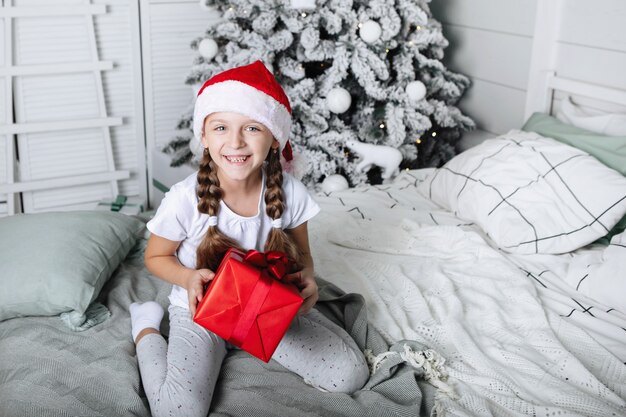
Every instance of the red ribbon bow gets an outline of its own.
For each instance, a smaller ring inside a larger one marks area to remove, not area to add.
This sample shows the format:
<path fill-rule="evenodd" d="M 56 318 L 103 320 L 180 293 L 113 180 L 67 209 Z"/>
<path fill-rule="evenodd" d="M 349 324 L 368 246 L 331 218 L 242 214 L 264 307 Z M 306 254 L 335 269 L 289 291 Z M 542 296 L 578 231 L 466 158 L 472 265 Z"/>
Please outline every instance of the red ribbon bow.
<path fill-rule="evenodd" d="M 286 253 L 278 251 L 259 252 L 255 250 L 248 250 L 244 257 L 244 262 L 266 270 L 271 277 L 277 280 L 281 281 L 286 274 L 290 266 L 290 262 Z"/>
<path fill-rule="evenodd" d="M 259 252 L 255 250 L 250 250 L 243 256 L 243 262 L 256 267 L 261 270 L 261 274 L 260 278 L 256 283 L 245 306 L 243 308 L 240 317 L 231 334 L 228 341 L 238 346 L 242 346 L 260 311 L 269 293 L 273 283 L 272 279 L 282 281 L 290 266 L 290 262 L 286 253 L 278 251 Z"/>

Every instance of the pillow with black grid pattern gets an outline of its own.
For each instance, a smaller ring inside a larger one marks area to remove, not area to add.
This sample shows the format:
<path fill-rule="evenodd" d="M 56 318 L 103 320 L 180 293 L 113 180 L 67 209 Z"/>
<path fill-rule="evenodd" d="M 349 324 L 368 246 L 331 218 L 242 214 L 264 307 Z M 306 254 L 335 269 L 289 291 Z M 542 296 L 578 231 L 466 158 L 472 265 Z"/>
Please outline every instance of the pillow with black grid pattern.
<path fill-rule="evenodd" d="M 419 192 L 460 217 L 477 223 L 502 250 L 519 254 L 541 253 L 556 254 L 570 252 L 588 244 L 605 235 L 626 213 L 626 178 L 616 171 L 607 167 L 586 152 L 535 133 L 513 130 L 507 134 L 488 140 L 458 155 L 436 171 L 418 187 Z"/>

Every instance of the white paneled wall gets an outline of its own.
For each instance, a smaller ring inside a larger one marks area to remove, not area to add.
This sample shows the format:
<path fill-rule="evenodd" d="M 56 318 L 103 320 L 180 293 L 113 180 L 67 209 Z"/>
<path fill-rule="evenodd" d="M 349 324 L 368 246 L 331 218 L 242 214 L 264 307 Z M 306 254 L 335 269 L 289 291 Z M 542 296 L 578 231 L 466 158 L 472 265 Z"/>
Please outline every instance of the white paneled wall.
<path fill-rule="evenodd" d="M 592 2 L 587 0 L 568 0 L 562 4 L 561 21 L 558 42 L 563 44 L 567 43 L 577 45 L 624 53 L 626 49 L 626 6 L 623 0 L 596 0 Z M 622 86 L 626 88 L 626 79 L 622 78 Z"/>
<path fill-rule="evenodd" d="M 451 44 L 445 51 L 444 63 L 454 70 L 469 76 L 473 84 L 460 102 L 459 107 L 476 121 L 478 130 L 465 135 L 464 143 L 472 143 L 507 131 L 513 126 L 519 127 L 523 122 L 526 94 L 533 42 L 536 0 L 509 0 L 505 2 L 498 2 L 490 0 L 438 0 L 430 3 L 434 17 L 442 22 L 444 29 L 444 34 Z"/>
<path fill-rule="evenodd" d="M 468 75 L 473 84 L 460 103 L 460 108 L 477 121 L 478 130 L 467 135 L 462 144 L 463 149 L 484 139 L 521 126 L 528 115 L 526 109 L 543 87 L 541 83 L 544 70 L 556 71 L 559 76 L 626 90 L 626 2 L 622 0 L 509 0 L 502 2 L 487 0 L 437 0 L 430 3 L 434 17 L 442 22 L 445 35 L 450 42 L 444 61 L 452 69 Z M 582 104 L 607 110 L 607 105 L 579 98 Z"/>
<path fill-rule="evenodd" d="M 147 147 L 147 156 L 149 163 L 149 173 L 152 174 L 152 150 L 161 149 L 179 133 L 176 129 L 179 120 L 185 109 L 192 105 L 194 97 L 192 88 L 184 83 L 196 55 L 190 46 L 192 40 L 202 37 L 208 27 L 220 18 L 217 12 L 201 8 L 197 0 L 141 0 L 143 54 Z"/>
<path fill-rule="evenodd" d="M 600 84 L 611 87 L 626 89 L 626 2 L 622 0 L 596 0 L 592 2 L 585 0 L 568 0 L 563 2 L 560 17 L 560 27 L 555 46 L 555 69 L 562 76 Z"/>

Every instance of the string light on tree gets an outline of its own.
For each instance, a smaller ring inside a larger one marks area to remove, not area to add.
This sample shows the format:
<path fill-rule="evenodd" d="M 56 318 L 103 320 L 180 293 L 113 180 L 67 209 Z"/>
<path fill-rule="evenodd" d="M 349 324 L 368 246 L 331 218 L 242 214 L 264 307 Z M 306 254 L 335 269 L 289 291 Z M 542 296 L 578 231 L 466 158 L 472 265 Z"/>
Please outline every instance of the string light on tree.
<path fill-rule="evenodd" d="M 373 43 L 379 39 L 382 33 L 382 29 L 379 23 L 373 20 L 369 20 L 360 25 L 359 35 L 363 41 L 369 44 Z"/>
<path fill-rule="evenodd" d="M 218 51 L 218 46 L 214 39 L 208 38 L 204 38 L 206 39 L 202 39 L 198 45 L 198 50 L 201 56 L 207 60 L 211 60 L 217 55 Z"/>
<path fill-rule="evenodd" d="M 351 102 L 351 96 L 349 92 L 343 88 L 337 87 L 331 90 L 328 94 L 326 100 L 327 106 L 330 111 L 336 114 L 340 114 L 346 112 L 350 108 Z"/>

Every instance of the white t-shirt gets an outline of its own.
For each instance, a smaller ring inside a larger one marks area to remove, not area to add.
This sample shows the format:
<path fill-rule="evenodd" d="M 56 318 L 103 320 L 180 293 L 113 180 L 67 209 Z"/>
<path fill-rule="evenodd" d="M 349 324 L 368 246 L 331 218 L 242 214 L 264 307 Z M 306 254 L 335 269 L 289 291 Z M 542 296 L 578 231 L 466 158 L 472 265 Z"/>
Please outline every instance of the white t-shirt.
<path fill-rule="evenodd" d="M 196 190 L 197 184 L 197 174 L 194 173 L 172 187 L 165 195 L 154 217 L 148 222 L 147 227 L 151 233 L 170 240 L 181 242 L 176 254 L 181 264 L 189 268 L 196 269 L 196 249 L 203 239 L 208 228 L 208 215 L 197 211 L 198 198 Z M 271 227 L 272 220 L 266 213 L 266 205 L 264 200 L 265 186 L 265 175 L 264 171 L 257 214 L 251 217 L 243 217 L 234 212 L 221 200 L 218 216 L 218 229 L 234 240 L 243 248 L 262 251 Z M 285 208 L 282 215 L 283 229 L 293 229 L 314 217 L 321 210 L 302 183 L 287 173 L 283 173 L 283 189 Z M 187 290 L 175 284 L 169 297 L 171 304 L 185 308 L 189 308 Z"/>

